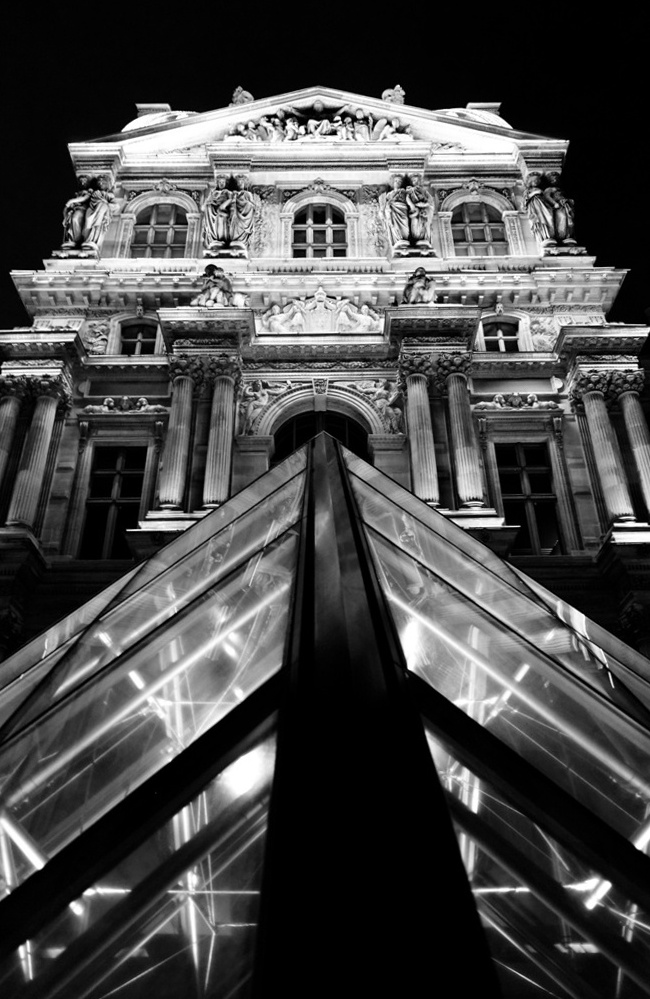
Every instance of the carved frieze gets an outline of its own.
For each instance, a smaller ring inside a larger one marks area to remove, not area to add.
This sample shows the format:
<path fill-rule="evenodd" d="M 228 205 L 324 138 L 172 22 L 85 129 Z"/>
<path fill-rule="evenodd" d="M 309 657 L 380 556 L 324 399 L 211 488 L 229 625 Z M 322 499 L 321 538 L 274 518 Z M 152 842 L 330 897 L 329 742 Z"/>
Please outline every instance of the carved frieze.
<path fill-rule="evenodd" d="M 224 141 L 261 142 L 276 143 L 292 142 L 349 141 L 366 142 L 385 141 L 400 142 L 413 140 L 410 124 L 403 124 L 398 117 L 377 117 L 362 108 L 346 104 L 337 109 L 325 108 L 321 101 L 316 101 L 310 109 L 300 109 L 289 106 L 277 110 L 275 114 L 249 118 L 234 125 L 224 137 Z"/>
<path fill-rule="evenodd" d="M 136 416 L 145 414 L 156 413 L 166 414 L 168 410 L 165 406 L 149 403 L 145 396 L 136 399 L 125 396 L 116 401 L 111 397 L 106 397 L 102 404 L 89 404 L 80 411 L 84 414 L 91 415 L 123 415 Z"/>
<path fill-rule="evenodd" d="M 254 434 L 258 424 L 269 405 L 279 397 L 295 387 L 290 381 L 271 382 L 260 379 L 253 379 L 244 384 L 239 405 L 239 435 Z"/>
<path fill-rule="evenodd" d="M 291 300 L 285 305 L 273 304 L 261 317 L 261 329 L 266 332 L 285 334 L 317 333 L 380 332 L 382 324 L 380 316 L 367 303 L 358 307 L 348 299 L 338 297 L 328 296 L 321 285 L 313 296 Z"/>
<path fill-rule="evenodd" d="M 365 380 L 343 383 L 345 388 L 349 391 L 363 395 L 379 414 L 385 429 L 390 434 L 403 433 L 403 405 L 402 394 L 399 389 L 396 381 L 388 379 L 380 380 Z"/>
<path fill-rule="evenodd" d="M 533 409 L 560 410 L 560 405 L 551 400 L 539 400 L 538 396 L 534 393 L 530 393 L 524 398 L 517 392 L 507 394 L 495 394 L 491 401 L 477 403 L 474 407 L 475 410 L 529 410 Z"/>

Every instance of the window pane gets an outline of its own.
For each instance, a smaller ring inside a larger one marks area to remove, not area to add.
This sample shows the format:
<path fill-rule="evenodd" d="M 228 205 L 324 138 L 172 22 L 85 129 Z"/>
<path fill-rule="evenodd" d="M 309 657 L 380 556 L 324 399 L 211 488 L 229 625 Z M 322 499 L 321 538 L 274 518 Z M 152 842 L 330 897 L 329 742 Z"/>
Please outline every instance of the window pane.
<path fill-rule="evenodd" d="M 156 228 L 153 235 L 153 242 L 156 244 L 167 244 L 169 235 L 169 230 L 165 229 L 161 230 Z"/>
<path fill-rule="evenodd" d="M 332 234 L 333 242 L 336 243 L 346 243 L 346 234 L 345 230 L 333 230 Z"/>
<path fill-rule="evenodd" d="M 326 221 L 326 210 L 324 207 L 314 206 L 313 205 L 312 218 L 314 224 L 324 224 Z"/>
<path fill-rule="evenodd" d="M 346 248 L 341 248 L 335 247 L 332 251 L 332 257 L 346 257 Z"/>
<path fill-rule="evenodd" d="M 553 491 L 550 473 L 547 471 L 528 471 L 528 478 L 531 492 L 536 493 L 550 493 Z"/>
<path fill-rule="evenodd" d="M 312 235 L 314 244 L 326 244 L 327 234 L 326 230 L 314 229 Z"/>
<path fill-rule="evenodd" d="M 301 258 L 306 257 L 307 253 L 306 248 L 302 248 L 296 247 L 293 251 L 293 256 L 296 258 Z"/>
<path fill-rule="evenodd" d="M 157 225 L 169 225 L 172 220 L 172 215 L 173 205 L 158 204 L 156 207 L 156 216 L 155 220 Z"/>
<path fill-rule="evenodd" d="M 298 229 L 294 229 L 293 239 L 295 243 L 306 243 L 307 239 L 307 234 L 306 230 Z"/>
<path fill-rule="evenodd" d="M 139 213 L 135 222 L 139 225 L 144 225 L 150 223 L 153 211 L 153 206 L 149 206 L 151 207 L 146 208 Z"/>
<path fill-rule="evenodd" d="M 136 228 L 134 232 L 134 238 L 133 242 L 136 244 L 146 244 L 148 240 L 149 230 Z"/>
<path fill-rule="evenodd" d="M 314 248 L 313 253 L 312 251 L 312 256 L 316 258 L 322 258 L 326 257 L 327 253 L 326 248 Z"/>
<path fill-rule="evenodd" d="M 307 220 L 307 210 L 306 208 L 296 213 L 295 218 L 295 222 L 299 224 L 306 224 Z"/>
<path fill-rule="evenodd" d="M 466 213 L 466 220 L 470 222 L 483 222 L 485 219 L 484 209 L 483 204 L 476 202 L 465 203 Z"/>
<path fill-rule="evenodd" d="M 145 246 L 132 246 L 130 254 L 132 258 L 143 258 L 147 256 L 148 252 L 148 248 Z"/>
<path fill-rule="evenodd" d="M 167 252 L 166 247 L 162 246 L 152 246 L 150 249 L 150 253 L 149 255 L 153 258 L 163 258 L 167 256 Z"/>
<path fill-rule="evenodd" d="M 516 472 L 504 471 L 499 471 L 499 480 L 502 493 L 507 494 L 519 494 L 523 493 L 520 475 Z"/>
<path fill-rule="evenodd" d="M 560 554 L 560 540 L 555 505 L 555 501 L 535 500 L 533 504 L 536 520 L 541 554 Z"/>

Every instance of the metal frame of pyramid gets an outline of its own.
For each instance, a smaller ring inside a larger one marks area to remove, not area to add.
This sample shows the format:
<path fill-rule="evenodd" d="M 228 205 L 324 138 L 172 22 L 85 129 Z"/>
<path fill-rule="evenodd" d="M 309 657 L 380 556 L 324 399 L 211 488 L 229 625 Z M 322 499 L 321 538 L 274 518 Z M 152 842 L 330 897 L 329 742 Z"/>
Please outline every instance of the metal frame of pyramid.
<path fill-rule="evenodd" d="M 420 994 L 423 982 L 450 979 L 458 995 L 635 999 L 650 994 L 650 863 L 644 852 L 650 837 L 650 690 L 647 661 L 508 565 L 382 474 L 323 434 L 5 663 L 0 699 L 0 856 L 5 896 L 0 902 L 0 988 L 27 997 L 142 996 L 238 997 Z"/>

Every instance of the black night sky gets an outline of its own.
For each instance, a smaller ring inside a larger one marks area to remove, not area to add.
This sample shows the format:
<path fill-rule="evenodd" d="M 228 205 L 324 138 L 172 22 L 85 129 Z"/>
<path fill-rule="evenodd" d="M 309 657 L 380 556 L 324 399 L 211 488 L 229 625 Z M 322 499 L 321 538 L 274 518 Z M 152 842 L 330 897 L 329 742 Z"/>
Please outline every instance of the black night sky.
<path fill-rule="evenodd" d="M 134 1 L 129 7 L 84 9 L 55 4 L 39 19 L 32 7 L 15 5 L 5 20 L 4 88 L 4 201 L 9 224 L 2 245 L 0 276 L 0 328 L 27 323 L 27 317 L 7 275 L 9 270 L 37 269 L 61 241 L 61 207 L 77 188 L 65 144 L 119 131 L 135 114 L 135 102 L 167 102 L 176 110 L 204 111 L 227 105 L 237 84 L 260 98 L 318 84 L 374 96 L 398 82 L 406 89 L 406 103 L 432 109 L 463 106 L 469 101 L 502 100 L 502 116 L 517 129 L 571 140 L 562 185 L 576 201 L 578 241 L 597 257 L 597 263 L 631 270 L 609 320 L 644 323 L 650 303 L 650 203 L 648 184 L 647 33 L 641 13 L 624 19 L 607 8 L 609 20 L 597 21 L 594 7 L 570 6 L 573 22 L 539 6 L 524 13 L 517 7 L 508 21 L 501 8 L 489 17 L 464 6 L 444 24 L 434 7 L 389 15 L 353 13 L 343 23 L 328 4 L 302 6 L 296 16 L 284 5 L 260 15 L 249 5 L 173 7 Z"/>

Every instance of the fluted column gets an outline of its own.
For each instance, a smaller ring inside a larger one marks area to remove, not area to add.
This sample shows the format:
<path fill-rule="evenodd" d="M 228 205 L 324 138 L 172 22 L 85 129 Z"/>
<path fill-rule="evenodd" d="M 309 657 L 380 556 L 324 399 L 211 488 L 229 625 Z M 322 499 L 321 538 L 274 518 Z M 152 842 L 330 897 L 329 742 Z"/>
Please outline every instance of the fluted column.
<path fill-rule="evenodd" d="M 170 374 L 172 381 L 172 400 L 168 430 L 162 460 L 159 491 L 161 508 L 177 509 L 182 506 L 188 465 L 191 429 L 192 409 L 192 402 L 195 386 L 199 386 L 203 379 L 203 367 L 200 360 L 191 358 L 177 357 L 170 360 Z"/>
<path fill-rule="evenodd" d="M 582 401 L 593 448 L 597 471 L 602 488 L 604 501 L 611 521 L 635 521 L 635 516 L 617 439 L 608 414 L 605 398 L 609 390 L 609 373 L 593 370 L 579 375 L 572 389 L 572 400 Z"/>
<path fill-rule="evenodd" d="M 436 379 L 440 388 L 448 392 L 451 441 L 455 472 L 457 492 L 461 507 L 470 508 L 478 508 L 484 506 L 484 494 L 479 453 L 473 429 L 467 379 L 471 358 L 466 354 L 441 354 L 438 360 Z"/>
<path fill-rule="evenodd" d="M 623 416 L 626 430 L 637 471 L 646 509 L 650 516 L 650 433 L 639 397 L 644 385 L 644 371 L 639 369 L 612 373 L 610 393 L 618 396 L 619 403 Z"/>
<path fill-rule="evenodd" d="M 435 505 L 439 505 L 439 488 L 428 389 L 428 379 L 432 372 L 431 356 L 427 355 L 402 354 L 400 358 L 400 381 L 406 386 L 408 434 L 411 459 L 412 487 L 416 496 Z"/>
<path fill-rule="evenodd" d="M 218 506 L 228 498 L 229 490 L 234 427 L 235 393 L 241 381 L 241 364 L 237 356 L 223 355 L 209 361 L 209 372 L 214 384 L 203 495 L 203 507 Z"/>
<path fill-rule="evenodd" d="M 26 391 L 27 381 L 23 376 L 7 377 L 0 378 L 0 483 L 2 483 L 13 444 L 21 403 Z"/>
<path fill-rule="evenodd" d="M 65 388 L 60 382 L 47 378 L 31 381 L 30 388 L 34 395 L 36 402 L 29 429 L 23 449 L 7 517 L 7 525 L 19 525 L 32 528 L 35 521 L 58 404 L 67 396 Z"/>

